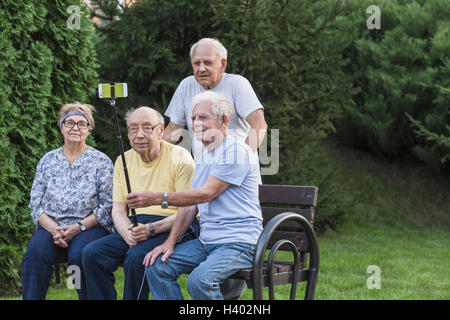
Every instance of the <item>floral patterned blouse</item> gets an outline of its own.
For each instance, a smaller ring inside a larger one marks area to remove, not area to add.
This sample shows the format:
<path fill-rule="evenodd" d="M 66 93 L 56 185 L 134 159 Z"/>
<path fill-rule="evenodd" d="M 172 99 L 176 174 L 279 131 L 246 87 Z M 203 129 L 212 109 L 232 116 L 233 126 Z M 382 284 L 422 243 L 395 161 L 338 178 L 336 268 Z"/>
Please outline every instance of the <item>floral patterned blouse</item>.
<path fill-rule="evenodd" d="M 79 156 L 71 166 L 60 148 L 49 152 L 42 157 L 37 166 L 36 172 L 30 194 L 31 198 L 29 205 L 31 216 L 37 226 L 40 214 L 45 213 L 56 221 L 60 226 L 74 224 L 93 213 L 102 227 L 111 232 L 113 227 L 113 223 L 111 214 L 112 202 L 113 166 L 112 162 L 107 155 L 93 148 L 89 147 L 84 153 Z"/>

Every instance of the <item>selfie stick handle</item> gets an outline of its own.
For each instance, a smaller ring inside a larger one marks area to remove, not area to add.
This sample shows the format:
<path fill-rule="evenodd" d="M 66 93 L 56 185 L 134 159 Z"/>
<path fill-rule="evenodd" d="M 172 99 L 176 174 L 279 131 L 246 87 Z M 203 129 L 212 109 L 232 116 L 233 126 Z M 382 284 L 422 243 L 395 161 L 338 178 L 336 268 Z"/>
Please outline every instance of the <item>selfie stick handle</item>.
<path fill-rule="evenodd" d="M 128 173 L 125 157 L 124 153 L 124 149 L 122 139 L 120 132 L 118 117 L 116 108 L 115 103 L 115 95 L 114 88 L 112 85 L 111 90 L 111 100 L 109 100 L 111 107 L 113 107 L 115 119 L 117 135 L 117 137 L 119 144 L 119 149 L 120 149 L 124 172 L 127 188 L 128 193 L 131 193 L 131 188 Z M 131 211 L 131 215 L 130 219 L 134 226 L 138 225 L 136 213 L 134 208 L 132 208 Z M 127 205 L 127 210 L 129 210 L 128 206 Z"/>

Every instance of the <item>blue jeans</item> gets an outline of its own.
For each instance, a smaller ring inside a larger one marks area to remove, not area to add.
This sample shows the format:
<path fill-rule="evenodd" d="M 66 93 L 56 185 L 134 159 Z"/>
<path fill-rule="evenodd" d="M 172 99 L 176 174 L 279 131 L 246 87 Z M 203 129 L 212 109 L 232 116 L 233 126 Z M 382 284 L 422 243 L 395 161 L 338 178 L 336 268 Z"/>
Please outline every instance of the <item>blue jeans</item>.
<path fill-rule="evenodd" d="M 41 227 L 34 233 L 28 245 L 22 264 L 22 296 L 24 300 L 41 300 L 45 299 L 53 272 L 53 264 L 67 261 L 68 265 L 75 265 L 79 267 L 81 272 L 80 283 L 81 287 L 77 291 L 80 300 L 86 299 L 86 289 L 85 279 L 81 262 L 81 256 L 83 248 L 90 242 L 105 236 L 109 233 L 100 226 L 96 226 L 78 234 L 68 244 L 68 248 L 62 248 L 54 244 L 53 237 L 48 231 Z"/>
<path fill-rule="evenodd" d="M 190 272 L 187 285 L 189 294 L 196 300 L 205 300 L 209 299 L 220 300 L 224 298 L 219 285 L 226 279 L 241 269 L 252 267 L 255 245 L 244 243 L 206 244 L 201 243 L 199 239 L 195 239 L 175 246 L 173 254 L 164 262 L 161 261 L 161 255 L 157 258 L 152 266 L 148 266 L 145 271 L 150 290 L 154 299 L 182 300 L 183 296 L 179 286 L 177 280 L 181 274 Z"/>
<path fill-rule="evenodd" d="M 114 286 L 115 280 L 114 273 L 117 269 L 120 262 L 123 262 L 123 267 L 125 279 L 123 297 L 124 300 L 147 300 L 149 291 L 147 283 L 144 279 L 144 271 L 143 260 L 146 254 L 155 247 L 163 243 L 168 238 L 168 233 L 159 234 L 154 237 L 139 243 L 131 248 L 117 232 L 91 243 L 83 250 L 82 262 L 85 273 L 87 289 L 87 298 L 91 300 L 113 300 L 117 299 L 117 293 Z M 147 215 L 137 215 L 138 222 L 144 224 L 165 218 L 161 216 Z M 198 235 L 198 222 L 195 220 L 191 226 L 195 226 L 196 230 L 192 235 L 186 234 L 184 235 L 194 237 Z"/>

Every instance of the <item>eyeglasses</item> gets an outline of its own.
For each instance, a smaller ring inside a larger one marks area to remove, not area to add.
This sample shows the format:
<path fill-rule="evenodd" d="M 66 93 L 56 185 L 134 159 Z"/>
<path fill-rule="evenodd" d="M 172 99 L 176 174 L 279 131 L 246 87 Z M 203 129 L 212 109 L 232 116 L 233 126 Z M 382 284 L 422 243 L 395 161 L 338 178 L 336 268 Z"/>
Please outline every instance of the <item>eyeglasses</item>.
<path fill-rule="evenodd" d="M 132 136 L 134 136 L 138 134 L 140 127 L 145 135 L 149 135 L 152 134 L 154 128 L 162 124 L 160 123 L 154 126 L 136 126 L 128 127 L 128 134 Z"/>
<path fill-rule="evenodd" d="M 89 127 L 89 123 L 82 121 L 76 122 L 72 120 L 66 120 L 62 122 L 65 128 L 72 129 L 76 124 L 79 129 L 85 129 Z"/>

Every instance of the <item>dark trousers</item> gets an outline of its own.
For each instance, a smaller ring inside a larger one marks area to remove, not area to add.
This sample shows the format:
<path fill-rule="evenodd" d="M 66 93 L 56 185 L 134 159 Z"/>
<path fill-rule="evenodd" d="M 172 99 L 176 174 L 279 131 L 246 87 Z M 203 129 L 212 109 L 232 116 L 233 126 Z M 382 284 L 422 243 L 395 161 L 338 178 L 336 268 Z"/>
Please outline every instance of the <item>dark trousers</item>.
<path fill-rule="evenodd" d="M 83 248 L 89 243 L 108 234 L 106 230 L 99 226 L 96 226 L 78 234 L 69 243 L 67 248 L 62 248 L 54 244 L 53 236 L 47 231 L 40 226 L 33 235 L 28 245 L 22 264 L 22 296 L 24 300 L 45 300 L 53 272 L 53 264 L 60 262 L 67 262 L 69 266 L 77 266 L 81 272 L 80 277 L 80 287 L 77 291 L 80 300 L 86 299 L 86 286 L 81 261 L 81 256 Z"/>
<path fill-rule="evenodd" d="M 154 237 L 130 247 L 117 232 L 91 243 L 83 250 L 82 258 L 82 262 L 87 284 L 87 298 L 97 300 L 113 300 L 117 299 L 117 293 L 114 286 L 115 280 L 114 273 L 117 269 L 120 262 L 123 262 L 124 277 L 125 275 L 123 298 L 125 300 L 148 300 L 149 290 L 147 282 L 144 278 L 145 270 L 143 264 L 143 260 L 146 254 L 155 247 L 163 243 L 167 238 L 169 233 L 158 234 Z M 161 216 L 145 215 L 137 215 L 138 222 L 144 224 L 165 218 Z M 198 236 L 198 224 L 195 220 L 194 224 L 196 229 L 193 237 Z M 189 240 L 191 234 L 185 234 Z"/>

